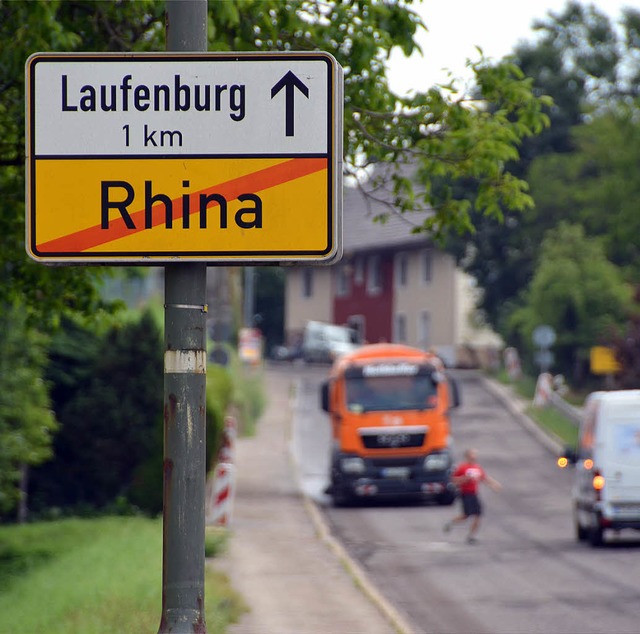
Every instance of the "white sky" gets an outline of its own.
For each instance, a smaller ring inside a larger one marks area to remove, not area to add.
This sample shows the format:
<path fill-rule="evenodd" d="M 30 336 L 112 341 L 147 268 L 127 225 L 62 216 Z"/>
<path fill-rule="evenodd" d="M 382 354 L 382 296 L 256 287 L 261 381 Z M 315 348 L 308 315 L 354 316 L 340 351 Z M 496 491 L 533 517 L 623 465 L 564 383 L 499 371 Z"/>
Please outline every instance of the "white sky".
<path fill-rule="evenodd" d="M 454 76 L 468 79 L 470 75 L 465 67 L 466 59 L 477 61 L 480 57 L 476 47 L 480 47 L 486 57 L 497 60 L 511 53 L 518 42 L 522 40 L 530 41 L 534 39 L 534 31 L 530 28 L 534 20 L 546 17 L 549 10 L 559 13 L 566 5 L 568 0 L 423 0 L 423 2 L 414 2 L 413 8 L 419 13 L 429 32 L 421 32 L 418 40 L 423 52 L 423 56 L 415 55 L 408 59 L 400 52 L 393 55 L 389 63 L 389 77 L 391 89 L 400 94 L 404 94 L 413 89 L 424 91 L 433 85 L 447 80 L 447 74 L 440 69 L 446 68 L 451 70 Z M 593 0 L 592 2 L 581 0 L 581 4 L 593 4 L 608 15 L 615 24 L 621 16 L 621 9 L 625 7 L 640 9 L 640 0 Z"/>

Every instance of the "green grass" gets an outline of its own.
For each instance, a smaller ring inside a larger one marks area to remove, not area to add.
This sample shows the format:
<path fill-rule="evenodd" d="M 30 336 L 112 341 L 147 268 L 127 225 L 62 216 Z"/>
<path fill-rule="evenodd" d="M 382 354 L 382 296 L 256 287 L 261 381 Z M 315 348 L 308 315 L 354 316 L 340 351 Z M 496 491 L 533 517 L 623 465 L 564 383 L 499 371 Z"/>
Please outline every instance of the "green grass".
<path fill-rule="evenodd" d="M 578 426 L 564 416 L 556 409 L 552 405 L 542 408 L 531 406 L 526 409 L 527 415 L 531 418 L 541 427 L 557 439 L 560 444 L 574 446 L 577 444 L 578 432 Z"/>
<path fill-rule="evenodd" d="M 75 631 L 85 634 L 135 634 L 158 631 L 161 614 L 162 570 L 162 521 L 135 517 L 109 517 L 96 519 L 71 519 L 18 526 L 0 526 L 0 634 L 68 634 Z M 210 634 L 223 634 L 228 623 L 238 619 L 246 608 L 239 597 L 232 591 L 225 577 L 207 564 L 205 583 L 205 603 L 207 627 Z"/>
<path fill-rule="evenodd" d="M 573 446 L 577 443 L 578 427 L 551 405 L 541 408 L 530 405 L 526 410 L 526 414 L 540 426 L 558 440 L 560 444 Z M 501 370 L 494 378 L 499 381 L 511 387 L 517 395 L 526 400 L 532 402 L 535 392 L 537 379 L 529 376 L 524 376 L 518 381 L 511 381 L 506 372 Z M 577 399 L 564 398 L 569 401 L 573 400 L 575 405 L 582 402 Z"/>

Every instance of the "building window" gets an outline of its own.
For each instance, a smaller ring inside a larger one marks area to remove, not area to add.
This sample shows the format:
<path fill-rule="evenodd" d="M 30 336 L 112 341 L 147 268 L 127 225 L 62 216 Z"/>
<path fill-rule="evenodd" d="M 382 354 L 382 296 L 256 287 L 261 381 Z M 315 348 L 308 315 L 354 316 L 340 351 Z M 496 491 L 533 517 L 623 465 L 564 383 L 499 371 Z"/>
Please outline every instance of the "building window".
<path fill-rule="evenodd" d="M 395 261 L 396 283 L 398 287 L 406 287 L 408 284 L 408 257 L 406 253 L 398 253 L 396 256 Z"/>
<path fill-rule="evenodd" d="M 350 277 L 351 267 L 347 265 L 342 265 L 337 267 L 336 272 L 336 297 L 347 297 L 350 293 Z"/>
<path fill-rule="evenodd" d="M 302 272 L 303 279 L 302 282 L 302 292 L 304 298 L 309 298 L 313 296 L 313 269 L 309 268 L 305 268 Z"/>
<path fill-rule="evenodd" d="M 403 314 L 397 314 L 395 318 L 395 341 L 399 343 L 407 343 L 407 337 L 406 316 Z"/>
<path fill-rule="evenodd" d="M 367 290 L 368 294 L 376 294 L 381 292 L 382 288 L 382 280 L 381 259 L 379 255 L 373 255 L 368 258 L 367 267 Z"/>
<path fill-rule="evenodd" d="M 433 270 L 433 252 L 430 248 L 422 252 L 422 279 L 423 283 L 427 284 L 432 281 Z"/>
<path fill-rule="evenodd" d="M 362 285 L 364 281 L 364 262 L 362 257 L 356 257 L 354 261 L 354 283 L 358 285 Z"/>
<path fill-rule="evenodd" d="M 431 314 L 427 311 L 423 311 L 419 314 L 418 323 L 418 344 L 421 349 L 428 350 L 431 345 Z"/>

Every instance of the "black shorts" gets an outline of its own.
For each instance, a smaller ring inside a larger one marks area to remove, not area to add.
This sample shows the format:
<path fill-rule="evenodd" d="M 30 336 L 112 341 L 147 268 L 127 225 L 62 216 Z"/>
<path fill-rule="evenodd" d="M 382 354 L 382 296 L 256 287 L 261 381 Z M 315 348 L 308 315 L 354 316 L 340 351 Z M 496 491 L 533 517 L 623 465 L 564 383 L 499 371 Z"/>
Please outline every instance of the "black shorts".
<path fill-rule="evenodd" d="M 482 515 L 482 506 L 477 494 L 462 494 L 461 498 L 464 516 Z"/>

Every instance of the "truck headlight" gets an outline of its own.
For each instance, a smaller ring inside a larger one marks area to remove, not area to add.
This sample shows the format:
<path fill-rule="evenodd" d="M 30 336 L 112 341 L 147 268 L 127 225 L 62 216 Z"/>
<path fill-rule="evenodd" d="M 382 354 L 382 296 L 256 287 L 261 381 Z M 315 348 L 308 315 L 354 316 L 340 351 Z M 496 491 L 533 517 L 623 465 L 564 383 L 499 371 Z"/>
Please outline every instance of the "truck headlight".
<path fill-rule="evenodd" d="M 450 462 L 448 454 L 442 453 L 435 453 L 427 456 L 424 460 L 423 466 L 424 470 L 429 471 L 441 471 L 446 470 L 449 466 Z"/>
<path fill-rule="evenodd" d="M 346 457 L 341 459 L 340 464 L 341 470 L 345 473 L 353 474 L 357 474 L 364 473 L 365 469 L 365 465 L 363 459 L 358 457 Z"/>

